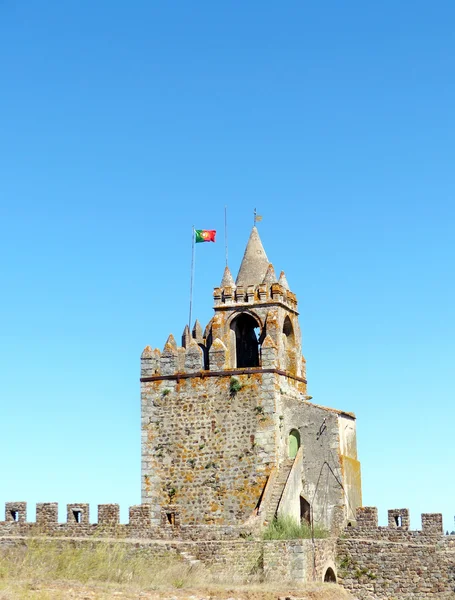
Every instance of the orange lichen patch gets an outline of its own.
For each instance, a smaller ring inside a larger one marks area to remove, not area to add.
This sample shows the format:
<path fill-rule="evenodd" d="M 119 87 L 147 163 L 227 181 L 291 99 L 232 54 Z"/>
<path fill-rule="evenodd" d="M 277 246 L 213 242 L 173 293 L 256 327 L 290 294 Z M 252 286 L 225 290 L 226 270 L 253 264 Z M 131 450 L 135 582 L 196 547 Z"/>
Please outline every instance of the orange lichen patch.
<path fill-rule="evenodd" d="M 193 482 L 194 480 L 194 476 L 192 472 L 188 472 L 185 476 L 185 481 L 189 482 Z"/>
<path fill-rule="evenodd" d="M 221 509 L 220 505 L 215 503 L 212 503 L 210 508 L 211 512 L 215 512 Z"/>

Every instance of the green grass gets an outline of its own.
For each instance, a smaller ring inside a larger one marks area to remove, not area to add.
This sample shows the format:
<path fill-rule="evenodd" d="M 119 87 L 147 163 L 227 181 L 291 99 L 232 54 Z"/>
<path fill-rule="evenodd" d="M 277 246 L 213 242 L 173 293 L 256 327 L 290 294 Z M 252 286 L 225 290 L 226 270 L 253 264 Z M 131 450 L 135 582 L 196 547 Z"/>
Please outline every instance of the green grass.
<path fill-rule="evenodd" d="M 300 539 L 311 539 L 312 537 L 320 539 L 328 537 L 328 532 L 323 528 L 315 524 L 314 526 L 313 535 L 310 525 L 304 521 L 299 522 L 291 517 L 287 516 L 285 517 L 278 517 L 271 522 L 262 533 L 262 538 L 265 540 L 277 540 Z"/>

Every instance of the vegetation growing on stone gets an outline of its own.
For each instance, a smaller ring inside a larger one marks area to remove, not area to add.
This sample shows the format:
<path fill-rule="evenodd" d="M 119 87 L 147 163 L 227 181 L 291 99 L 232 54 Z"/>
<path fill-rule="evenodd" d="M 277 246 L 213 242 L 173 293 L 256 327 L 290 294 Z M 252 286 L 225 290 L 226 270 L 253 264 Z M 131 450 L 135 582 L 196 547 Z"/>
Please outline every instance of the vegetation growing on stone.
<path fill-rule="evenodd" d="M 290 516 L 275 518 L 266 528 L 261 535 L 264 540 L 277 540 L 323 538 L 328 537 L 328 531 L 317 525 L 313 525 L 313 532 L 310 525 L 304 521 L 299 522 Z"/>
<path fill-rule="evenodd" d="M 239 380 L 235 377 L 231 377 L 230 382 L 230 393 L 231 397 L 235 396 L 243 387 L 243 386 Z"/>

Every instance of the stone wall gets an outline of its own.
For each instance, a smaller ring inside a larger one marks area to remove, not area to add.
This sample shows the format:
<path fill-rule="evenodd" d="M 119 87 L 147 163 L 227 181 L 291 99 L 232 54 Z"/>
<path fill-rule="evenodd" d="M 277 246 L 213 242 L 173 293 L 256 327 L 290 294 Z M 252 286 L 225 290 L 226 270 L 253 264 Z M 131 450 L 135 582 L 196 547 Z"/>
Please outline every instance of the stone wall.
<path fill-rule="evenodd" d="M 250 535 L 250 529 L 230 526 L 219 527 L 215 526 L 193 525 L 180 526 L 178 509 L 174 505 L 170 508 L 175 511 L 176 518 L 173 525 L 168 520 L 165 513 L 162 514 L 162 523 L 156 527 L 152 522 L 152 510 L 149 504 L 133 506 L 129 508 L 129 519 L 127 524 L 120 524 L 120 512 L 118 504 L 106 504 L 98 505 L 98 522 L 90 522 L 89 504 L 83 503 L 76 503 L 68 504 L 66 508 L 67 521 L 61 524 L 58 520 L 58 503 L 41 503 L 36 505 L 36 522 L 27 521 L 27 502 L 7 502 L 5 506 L 5 520 L 0 522 L 0 536 L 23 536 L 40 534 L 70 537 L 91 537 L 142 538 L 172 540 L 214 540 L 239 539 Z"/>
<path fill-rule="evenodd" d="M 262 394 L 263 374 L 258 373 L 250 375 L 238 375 L 237 380 L 242 389 L 235 393 L 230 390 L 231 376 L 209 377 L 197 377 L 180 380 L 151 381 L 142 383 L 142 469 L 143 473 L 142 490 L 143 502 L 150 502 L 155 524 L 162 509 L 171 504 L 177 507 L 183 524 L 197 524 L 225 525 L 244 522 L 254 511 L 276 459 L 274 439 L 273 401 L 268 405 Z"/>
<path fill-rule="evenodd" d="M 335 558 L 336 550 L 336 541 L 332 539 L 317 539 L 313 541 L 309 539 L 305 540 L 265 541 L 263 547 L 263 560 L 264 576 L 271 579 L 299 583 L 314 581 L 323 581 L 328 568 L 332 568 L 336 574 Z"/>
<path fill-rule="evenodd" d="M 85 538 L 59 538 L 58 536 L 53 538 L 56 544 L 70 544 L 93 549 L 97 544 L 120 544 L 126 546 L 129 552 L 140 552 L 142 556 L 149 556 L 151 561 L 158 559 L 167 560 L 172 557 L 189 565 L 194 564 L 194 559 L 199 560 L 202 565 L 222 580 L 232 583 L 246 583 L 254 581 L 281 581 L 285 583 L 301 583 L 309 581 L 323 581 L 327 567 L 334 567 L 335 553 L 335 540 L 315 540 L 314 545 L 311 540 L 269 541 L 254 540 L 194 541 L 171 540 L 167 541 L 127 539 L 105 539 L 97 537 Z M 29 537 L 0 536 L 0 550 L 16 545 L 27 546 Z M 49 543 L 50 537 L 34 537 L 35 542 Z"/>
<path fill-rule="evenodd" d="M 440 514 L 422 514 L 422 530 L 409 531 L 409 511 L 405 509 L 390 509 L 388 516 L 388 527 L 377 527 L 377 509 L 373 507 L 365 507 L 357 510 L 357 526 L 346 527 L 344 534 L 338 541 L 338 570 L 339 582 L 359 599 L 395 598 L 399 599 L 454 598 L 455 582 L 455 542 L 451 536 L 443 536 L 442 519 Z"/>
<path fill-rule="evenodd" d="M 231 375 L 212 377 L 203 375 L 195 377 L 142 381 L 142 495 L 144 503 L 150 503 L 152 524 L 159 525 L 163 510 L 170 515 L 177 509 L 182 524 L 240 525 L 255 514 L 270 473 L 287 459 L 289 432 L 298 429 L 303 447 L 303 458 L 300 473 L 301 485 L 294 486 L 298 493 L 292 502 L 298 507 L 300 490 L 313 508 L 313 521 L 331 529 L 336 507 L 342 507 L 346 517 L 353 501 L 347 496 L 347 487 L 342 485 L 345 475 L 340 448 L 339 418 L 356 422 L 348 413 L 315 405 L 303 399 L 301 394 L 288 377 L 256 370 L 252 373 L 236 375 L 235 380 L 239 387 L 238 391 L 231 391 Z M 360 479 L 359 475 L 354 503 L 360 496 Z"/>

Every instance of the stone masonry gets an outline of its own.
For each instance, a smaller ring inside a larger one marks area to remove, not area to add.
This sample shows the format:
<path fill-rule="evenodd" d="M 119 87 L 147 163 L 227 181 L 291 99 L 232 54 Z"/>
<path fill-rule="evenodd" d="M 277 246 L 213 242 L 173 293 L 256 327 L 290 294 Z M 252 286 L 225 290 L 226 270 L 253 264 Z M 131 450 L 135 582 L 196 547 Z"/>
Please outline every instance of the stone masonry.
<path fill-rule="evenodd" d="M 422 514 L 422 530 L 409 531 L 409 509 L 392 509 L 388 511 L 388 527 L 378 527 L 378 516 L 377 509 L 373 507 L 357 508 L 357 521 L 346 528 L 343 534 L 338 541 L 338 580 L 359 599 L 383 599 L 399 598 L 405 600 L 418 599 L 455 598 L 455 536 L 444 536 L 442 526 L 442 514 Z"/>
<path fill-rule="evenodd" d="M 162 351 L 145 347 L 141 359 L 142 504 L 130 507 L 128 524 L 120 524 L 118 504 L 99 504 L 97 522 L 93 522 L 88 503 L 67 504 L 65 524 L 58 521 L 58 503 L 41 503 L 36 506 L 36 522 L 28 522 L 26 502 L 8 502 L 5 506 L 5 520 L 0 522 L 0 549 L 16 544 L 27 545 L 29 537 L 50 539 L 91 547 L 97 544 L 128 544 L 131 551 L 145 552 L 152 559 L 172 556 L 191 565 L 199 561 L 207 567 L 229 571 L 234 578 L 249 581 L 251 577 L 279 579 L 285 582 L 338 581 L 360 600 L 387 599 L 419 600 L 455 598 L 455 536 L 443 536 L 441 514 L 423 514 L 421 531 L 410 531 L 408 509 L 389 509 L 387 527 L 378 527 L 377 508 L 361 506 L 361 478 L 356 446 L 356 420 L 352 413 L 317 405 L 307 393 L 305 360 L 302 354 L 296 295 L 291 292 L 283 271 L 278 278 L 267 257 L 257 231 L 253 227 L 235 283 L 227 266 L 220 285 L 214 289 L 214 316 L 203 331 L 199 323 L 184 329 L 180 347 L 171 334 Z M 262 540 L 261 531 L 277 516 L 287 516 L 325 527 L 332 534 L 328 539 L 288 540 Z"/>
<path fill-rule="evenodd" d="M 162 352 L 145 347 L 141 362 L 142 430 L 142 502 L 152 506 L 152 522 L 157 525 L 164 519 L 175 520 L 177 512 L 181 524 L 202 524 L 218 526 L 261 523 L 278 513 L 299 519 L 304 516 L 331 529 L 354 517 L 355 508 L 361 504 L 360 468 L 356 451 L 355 418 L 353 414 L 312 404 L 307 393 L 305 360 L 302 355 L 296 296 L 290 290 L 284 272 L 277 276 L 265 253 L 257 229 L 253 227 L 236 282 L 226 266 L 220 287 L 214 289 L 214 315 L 204 331 L 197 321 L 191 333 L 185 326 L 180 347 L 170 334 Z M 299 446 L 303 448 L 301 461 L 289 464 Z"/>

